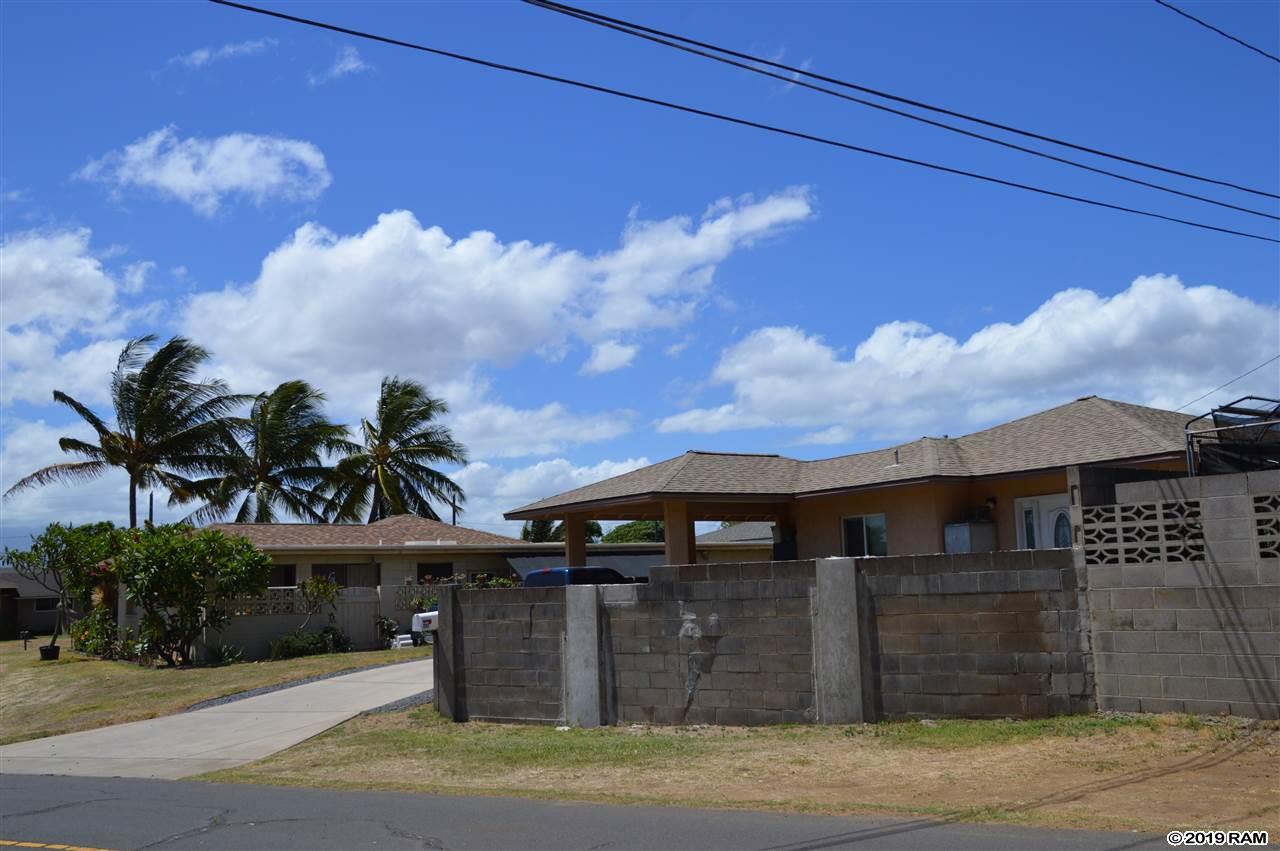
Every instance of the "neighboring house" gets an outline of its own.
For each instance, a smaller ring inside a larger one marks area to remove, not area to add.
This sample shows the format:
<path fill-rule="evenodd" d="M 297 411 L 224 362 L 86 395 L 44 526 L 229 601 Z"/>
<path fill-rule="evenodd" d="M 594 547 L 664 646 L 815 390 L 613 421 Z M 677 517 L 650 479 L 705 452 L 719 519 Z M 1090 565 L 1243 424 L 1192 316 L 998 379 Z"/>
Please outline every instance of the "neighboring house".
<path fill-rule="evenodd" d="M 587 562 L 581 529 L 584 520 L 665 520 L 667 563 L 694 563 L 704 545 L 692 532 L 696 521 L 723 520 L 774 523 L 772 559 L 1049 548 L 1071 546 L 1079 523 L 1072 510 L 1087 502 L 1109 501 L 1115 483 L 1185 475 L 1185 415 L 1092 396 L 959 438 L 924 438 L 898 446 L 823 460 L 803 461 L 780 456 L 696 451 L 515 509 L 504 516 L 512 520 L 557 519 L 567 521 L 566 558 L 571 565 Z"/>
<path fill-rule="evenodd" d="M 699 562 L 744 562 L 769 561 L 773 558 L 774 536 L 774 523 L 762 521 L 744 521 L 696 536 L 696 548 Z"/>
<path fill-rule="evenodd" d="M 218 523 L 208 527 L 225 533 L 245 537 L 274 559 L 270 586 L 287 587 L 315 575 L 331 576 L 342 587 L 405 586 L 442 579 L 455 575 L 521 577 L 533 569 L 565 565 L 564 543 L 532 543 L 501 535 L 409 515 L 399 515 L 369 524 L 255 523 Z M 615 569 L 627 576 L 647 577 L 649 568 L 665 562 L 662 543 L 589 544 L 590 564 Z M 740 540 L 710 541 L 700 548 L 707 560 L 739 560 L 745 548 Z"/>
<path fill-rule="evenodd" d="M 37 582 L 23 577 L 12 569 L 0 569 L 0 639 L 12 639 L 18 636 L 19 631 L 27 630 L 35 634 L 52 634 L 57 618 L 58 595 Z"/>

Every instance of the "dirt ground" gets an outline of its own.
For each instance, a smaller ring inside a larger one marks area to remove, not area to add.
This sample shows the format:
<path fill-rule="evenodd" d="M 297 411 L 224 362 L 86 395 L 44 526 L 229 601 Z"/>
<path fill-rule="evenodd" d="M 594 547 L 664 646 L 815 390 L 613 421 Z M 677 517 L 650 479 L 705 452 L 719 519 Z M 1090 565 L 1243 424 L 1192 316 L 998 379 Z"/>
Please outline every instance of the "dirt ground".
<path fill-rule="evenodd" d="M 987 728 L 977 742 L 947 735 L 918 737 L 910 727 L 672 728 L 631 727 L 589 732 L 479 724 L 454 725 L 421 711 L 362 718 L 268 760 L 210 778 L 233 781 L 546 797 L 846 814 L 888 812 L 972 821 L 1000 821 L 1069 827 L 1163 831 L 1176 827 L 1266 829 L 1280 839 L 1280 732 L 1274 725 L 1172 716 L 1114 728 L 1022 735 L 1017 722 L 938 722 L 945 724 L 1008 724 L 1008 741 L 992 741 Z"/>

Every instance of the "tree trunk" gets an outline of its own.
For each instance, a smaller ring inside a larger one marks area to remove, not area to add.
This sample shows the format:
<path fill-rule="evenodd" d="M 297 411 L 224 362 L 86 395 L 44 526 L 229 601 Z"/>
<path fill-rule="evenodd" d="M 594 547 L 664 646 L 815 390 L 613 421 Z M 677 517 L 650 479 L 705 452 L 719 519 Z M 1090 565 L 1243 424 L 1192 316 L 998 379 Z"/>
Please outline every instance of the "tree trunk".
<path fill-rule="evenodd" d="M 137 493 L 138 483 L 136 477 L 130 473 L 129 496 L 129 526 L 131 530 L 137 527 Z"/>

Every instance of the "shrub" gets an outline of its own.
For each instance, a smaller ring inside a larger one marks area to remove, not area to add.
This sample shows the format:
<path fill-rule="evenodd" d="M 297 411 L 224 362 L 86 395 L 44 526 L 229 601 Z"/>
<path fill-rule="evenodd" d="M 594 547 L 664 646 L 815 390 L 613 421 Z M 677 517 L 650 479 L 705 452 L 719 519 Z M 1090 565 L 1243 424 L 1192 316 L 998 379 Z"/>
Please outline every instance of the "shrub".
<path fill-rule="evenodd" d="M 282 636 L 271 644 L 271 660 L 280 660 L 320 654 L 326 652 L 324 638 L 318 633 L 311 633 L 298 630 Z"/>
<path fill-rule="evenodd" d="M 271 644 L 271 660 L 280 660 L 328 653 L 347 652 L 351 650 L 351 639 L 336 626 L 330 625 L 318 633 L 306 632 L 300 629 L 285 635 Z"/>
<path fill-rule="evenodd" d="M 206 663 L 211 666 L 220 666 L 234 664 L 244 660 L 244 652 L 242 648 L 229 644 L 221 644 L 206 648 Z"/>
<path fill-rule="evenodd" d="M 114 616 L 111 610 L 104 606 L 96 606 L 84 617 L 72 624 L 69 631 L 75 648 L 84 653 L 108 659 L 120 658 L 121 644 Z"/>
<path fill-rule="evenodd" d="M 378 616 L 375 620 L 375 625 L 377 633 L 383 646 L 390 648 L 395 641 L 400 631 L 399 623 L 395 620 L 391 618 L 383 616 Z"/>
<path fill-rule="evenodd" d="M 332 579 L 323 575 L 314 575 L 309 578 L 297 583 L 296 591 L 301 599 L 303 611 L 307 614 L 299 629 L 305 629 L 312 616 L 320 612 L 327 605 L 329 609 L 329 623 L 333 622 L 336 615 L 337 598 L 341 587 Z"/>
<path fill-rule="evenodd" d="M 190 664 L 193 644 L 204 629 L 222 630 L 230 617 L 226 602 L 237 597 L 259 595 L 266 590 L 271 568 L 271 558 L 255 549 L 251 541 L 210 530 L 197 531 L 187 526 L 173 525 L 128 531 L 114 567 L 126 587 L 129 598 L 142 609 L 141 636 L 167 665 Z"/>

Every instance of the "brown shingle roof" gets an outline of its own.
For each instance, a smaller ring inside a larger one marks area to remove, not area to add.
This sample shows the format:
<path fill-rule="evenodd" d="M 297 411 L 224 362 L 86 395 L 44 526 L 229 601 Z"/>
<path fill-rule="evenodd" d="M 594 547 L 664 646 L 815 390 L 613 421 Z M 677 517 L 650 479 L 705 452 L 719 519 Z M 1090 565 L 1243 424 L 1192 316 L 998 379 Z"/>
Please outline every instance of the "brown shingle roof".
<path fill-rule="evenodd" d="M 580 504 L 639 499 L 651 495 L 757 495 L 765 497 L 794 496 L 932 478 L 990 476 L 1092 463 L 1175 455 L 1183 451 L 1187 415 L 1091 396 L 959 438 L 924 438 L 894 447 L 815 461 L 801 461 L 774 455 L 690 452 L 676 458 L 535 502 L 507 513 L 507 518 Z"/>
<path fill-rule="evenodd" d="M 208 528 L 248 538 L 257 546 L 266 549 L 277 547 L 376 546 L 403 545 L 410 542 L 427 541 L 451 541 L 461 545 L 495 545 L 519 543 L 516 539 L 492 533 L 444 523 L 411 515 L 397 515 L 368 525 L 350 524 L 268 523 L 227 523 L 211 524 Z"/>

